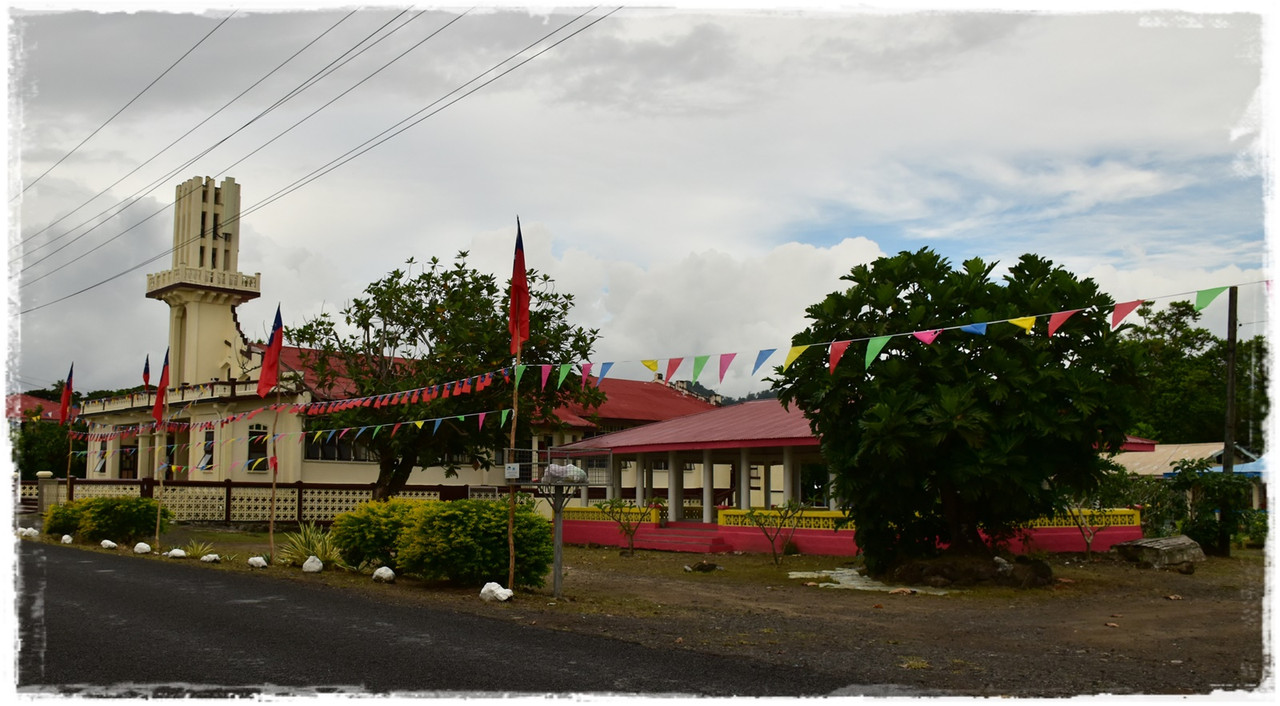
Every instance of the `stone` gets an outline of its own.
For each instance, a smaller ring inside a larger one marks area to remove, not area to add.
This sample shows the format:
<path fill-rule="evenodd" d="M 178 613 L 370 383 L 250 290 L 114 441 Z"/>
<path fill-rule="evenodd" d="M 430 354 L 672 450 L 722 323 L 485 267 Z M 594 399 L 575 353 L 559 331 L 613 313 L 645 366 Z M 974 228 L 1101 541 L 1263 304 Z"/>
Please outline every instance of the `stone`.
<path fill-rule="evenodd" d="M 373 580 L 377 582 L 390 583 L 394 583 L 395 579 L 395 573 L 391 568 L 384 566 L 377 568 L 373 573 Z"/>
<path fill-rule="evenodd" d="M 513 590 L 505 588 L 494 582 L 489 582 L 483 586 L 480 593 L 480 597 L 487 601 L 508 601 L 513 595 Z"/>
<path fill-rule="evenodd" d="M 200 562 L 211 563 L 220 563 L 220 557 L 218 554 L 214 554 L 207 554 L 200 557 Z"/>
<path fill-rule="evenodd" d="M 712 572 L 719 568 L 716 564 L 703 560 L 691 566 L 691 571 L 700 572 Z"/>
<path fill-rule="evenodd" d="M 61 544 L 70 544 L 74 541 L 71 535 L 64 534 L 61 538 Z"/>
<path fill-rule="evenodd" d="M 104 539 L 101 543 L 101 548 L 112 550 L 117 548 L 117 544 L 109 540 Z"/>
<path fill-rule="evenodd" d="M 1185 573 L 1194 573 L 1193 563 L 1204 561 L 1205 556 L 1199 544 L 1185 535 L 1180 535 L 1174 537 L 1146 538 L 1114 544 L 1110 549 L 1125 560 L 1158 569 L 1170 568 Z"/>
<path fill-rule="evenodd" d="M 308 557 L 302 566 L 302 571 L 306 573 L 317 573 L 323 570 L 323 564 L 319 558 L 313 555 Z"/>
<path fill-rule="evenodd" d="M 164 555 L 169 558 L 185 558 L 187 555 L 184 550 L 175 548 L 170 550 L 169 552 Z"/>
<path fill-rule="evenodd" d="M 266 568 L 268 565 L 265 559 L 259 556 L 254 556 L 248 558 L 248 565 L 253 568 Z"/>
<path fill-rule="evenodd" d="M 152 549 L 146 542 L 140 542 L 135 545 L 133 549 L 134 553 L 143 554 L 147 554 L 151 553 Z"/>

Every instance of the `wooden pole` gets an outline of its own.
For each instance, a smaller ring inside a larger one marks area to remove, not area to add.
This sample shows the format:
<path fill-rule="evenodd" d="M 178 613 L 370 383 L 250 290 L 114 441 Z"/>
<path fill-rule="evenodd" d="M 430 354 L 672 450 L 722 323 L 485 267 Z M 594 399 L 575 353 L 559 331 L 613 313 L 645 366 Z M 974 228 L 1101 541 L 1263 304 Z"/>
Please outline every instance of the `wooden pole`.
<path fill-rule="evenodd" d="M 157 551 L 160 546 L 160 528 L 162 508 L 163 485 L 164 477 L 164 467 L 156 470 L 158 483 L 156 496 L 157 506 L 157 511 L 155 533 L 155 542 L 154 547 Z M 169 417 L 169 397 L 166 393 L 161 425 L 166 424 Z M 167 443 L 162 453 L 162 459 L 167 458 Z M 165 428 L 165 441 L 167 442 L 167 428 Z M 160 394 L 159 386 L 156 394 Z"/>
<path fill-rule="evenodd" d="M 1226 414 L 1224 434 L 1224 449 L 1222 461 L 1223 474 L 1233 474 L 1235 449 L 1234 430 L 1236 419 L 1235 386 L 1238 292 L 1237 287 L 1231 286 L 1229 290 L 1226 348 Z M 1231 531 L 1235 526 L 1236 510 L 1228 497 L 1224 497 L 1219 517 L 1219 549 L 1222 556 L 1230 556 L 1231 544 Z"/>
<path fill-rule="evenodd" d="M 279 419 L 280 391 L 277 385 L 276 398 L 271 434 L 268 439 L 269 444 L 268 451 L 268 464 L 272 474 L 269 511 L 269 550 L 273 564 L 276 557 L 274 541 L 274 525 L 276 505 L 276 489 L 278 460 L 275 455 L 277 445 L 275 438 Z"/>

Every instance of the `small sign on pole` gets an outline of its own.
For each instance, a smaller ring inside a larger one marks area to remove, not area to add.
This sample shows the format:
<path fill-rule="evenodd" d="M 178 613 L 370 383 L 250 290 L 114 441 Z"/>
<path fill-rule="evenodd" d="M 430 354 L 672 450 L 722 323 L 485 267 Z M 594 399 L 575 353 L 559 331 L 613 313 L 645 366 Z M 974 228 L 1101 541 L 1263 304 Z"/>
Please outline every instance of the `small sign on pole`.
<path fill-rule="evenodd" d="M 509 481 L 515 481 L 520 479 L 520 463 L 505 463 L 505 479 Z"/>

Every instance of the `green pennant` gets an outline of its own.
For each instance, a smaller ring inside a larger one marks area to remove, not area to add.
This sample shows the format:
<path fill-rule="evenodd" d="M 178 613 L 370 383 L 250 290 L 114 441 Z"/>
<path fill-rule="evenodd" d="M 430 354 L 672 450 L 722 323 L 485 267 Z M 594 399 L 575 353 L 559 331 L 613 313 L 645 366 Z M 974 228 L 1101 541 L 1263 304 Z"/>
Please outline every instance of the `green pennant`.
<path fill-rule="evenodd" d="M 504 408 L 501 412 L 500 423 L 500 427 L 505 427 L 507 419 L 510 410 Z"/>
<path fill-rule="evenodd" d="M 522 364 L 515 367 L 515 386 L 518 387 L 526 367 L 526 366 Z"/>
<path fill-rule="evenodd" d="M 1228 288 L 1226 287 L 1217 287 L 1198 291 L 1196 297 L 1195 309 L 1199 311 L 1205 308 L 1220 294 Z"/>
<path fill-rule="evenodd" d="M 879 354 L 892 336 L 881 336 L 873 338 L 868 341 L 868 346 L 865 359 L 865 367 L 869 369 L 871 364 Z"/>
<path fill-rule="evenodd" d="M 711 355 L 703 355 L 701 356 L 696 356 L 694 359 L 692 378 L 692 382 L 697 383 L 701 371 L 709 359 Z"/>
<path fill-rule="evenodd" d="M 559 388 L 562 384 L 571 370 L 571 364 L 561 364 L 559 371 L 559 378 L 557 382 L 557 388 Z"/>

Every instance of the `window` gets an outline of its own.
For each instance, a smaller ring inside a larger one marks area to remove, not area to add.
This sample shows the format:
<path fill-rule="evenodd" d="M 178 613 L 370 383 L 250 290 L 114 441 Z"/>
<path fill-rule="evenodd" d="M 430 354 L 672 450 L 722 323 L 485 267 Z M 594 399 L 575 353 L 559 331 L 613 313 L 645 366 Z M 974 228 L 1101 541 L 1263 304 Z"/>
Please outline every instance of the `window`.
<path fill-rule="evenodd" d="M 312 431 L 307 439 L 305 450 L 305 459 L 310 460 L 321 460 L 367 462 L 374 460 L 367 444 L 361 439 L 339 438 L 335 435 L 331 437 L 323 434 L 318 441 Z"/>
<path fill-rule="evenodd" d="M 135 445 L 125 448 L 121 448 L 118 457 L 118 462 L 119 478 L 124 479 L 132 479 L 137 477 L 138 453 L 137 445 Z"/>
<path fill-rule="evenodd" d="M 267 455 L 267 426 L 259 424 L 251 424 L 249 428 L 248 453 L 248 460 L 247 469 L 253 471 L 266 471 L 268 463 L 266 459 Z"/>
<path fill-rule="evenodd" d="M 652 470 L 657 471 L 664 471 L 668 470 L 668 463 L 665 459 L 663 460 L 656 460 L 652 462 L 651 466 Z"/>
<path fill-rule="evenodd" d="M 212 459 L 214 448 L 214 431 L 206 431 L 204 443 L 203 454 L 201 459 L 197 466 L 198 469 L 208 471 L 212 470 Z"/>
<path fill-rule="evenodd" d="M 94 473 L 105 473 L 105 466 L 107 458 L 107 442 L 105 440 L 100 441 L 98 455 L 99 453 L 99 459 L 94 469 Z"/>

